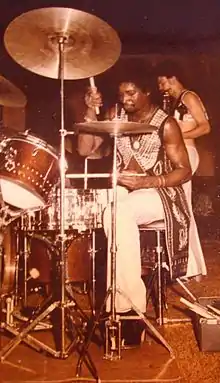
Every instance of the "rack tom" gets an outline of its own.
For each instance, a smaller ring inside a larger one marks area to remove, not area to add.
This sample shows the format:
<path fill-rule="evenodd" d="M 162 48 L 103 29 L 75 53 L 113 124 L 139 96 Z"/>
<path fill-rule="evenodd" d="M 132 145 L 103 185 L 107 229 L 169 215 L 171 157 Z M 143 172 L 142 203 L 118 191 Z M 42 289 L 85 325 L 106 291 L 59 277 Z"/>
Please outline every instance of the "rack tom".
<path fill-rule="evenodd" d="M 57 183 L 59 176 L 59 171 L 58 154 L 53 147 L 49 145 L 43 140 L 33 135 L 24 133 L 20 133 L 16 136 L 7 138 L 6 140 L 1 143 L 2 149 L 0 156 L 0 182 L 3 199 L 5 202 L 13 206 L 23 209 L 40 208 L 46 205 L 53 186 Z"/>

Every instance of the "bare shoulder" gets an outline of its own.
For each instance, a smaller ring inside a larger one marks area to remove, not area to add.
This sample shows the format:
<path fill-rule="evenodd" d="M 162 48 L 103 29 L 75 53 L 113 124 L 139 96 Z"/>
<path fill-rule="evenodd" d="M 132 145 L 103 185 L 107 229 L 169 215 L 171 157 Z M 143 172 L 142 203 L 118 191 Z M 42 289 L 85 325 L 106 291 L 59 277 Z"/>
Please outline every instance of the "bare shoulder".
<path fill-rule="evenodd" d="M 196 104 L 198 104 L 202 105 L 202 102 L 200 98 L 197 93 L 194 92 L 189 90 L 190 91 L 186 91 L 186 94 L 185 92 L 182 98 L 182 101 L 186 106 Z"/>
<path fill-rule="evenodd" d="M 169 142 L 177 140 L 182 139 L 182 133 L 179 125 L 175 119 L 173 117 L 169 116 L 166 120 L 164 126 L 164 130 L 163 135 L 165 142 Z"/>
<path fill-rule="evenodd" d="M 170 116 L 166 119 L 164 126 L 164 132 L 165 134 L 170 132 L 172 133 L 176 131 L 181 133 L 180 127 L 178 123 L 174 117 Z"/>

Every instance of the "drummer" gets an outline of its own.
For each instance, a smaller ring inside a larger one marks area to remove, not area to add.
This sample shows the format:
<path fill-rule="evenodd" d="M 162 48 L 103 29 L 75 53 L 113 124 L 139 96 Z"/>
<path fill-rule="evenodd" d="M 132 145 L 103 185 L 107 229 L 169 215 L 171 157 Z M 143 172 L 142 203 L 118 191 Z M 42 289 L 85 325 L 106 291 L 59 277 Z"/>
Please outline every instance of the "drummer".
<path fill-rule="evenodd" d="M 179 126 L 176 121 L 152 102 L 150 85 L 143 80 L 139 80 L 142 74 L 136 71 L 137 76 L 133 73 L 121 81 L 118 88 L 119 96 L 119 103 L 107 113 L 107 118 L 111 120 L 117 118 L 119 122 L 128 121 L 143 124 L 143 134 L 118 135 L 117 140 L 117 165 L 118 169 L 117 180 L 118 186 L 116 220 L 116 285 L 117 289 L 115 304 L 116 312 L 125 315 L 131 315 L 136 308 L 145 314 L 146 308 L 146 291 L 144 283 L 141 277 L 141 263 L 140 252 L 139 225 L 145 224 L 164 219 L 167 233 L 167 246 L 171 279 L 185 275 L 187 269 L 188 247 L 189 211 L 184 195 L 182 184 L 191 178 L 191 170 L 187 153 Z M 78 150 L 81 155 L 86 156 L 99 152 L 104 138 L 98 135 L 81 132 L 78 136 Z M 143 327 L 142 321 L 135 321 L 129 320 L 122 323 L 122 334 L 125 345 L 140 344 Z M 85 121 L 89 122 L 97 120 L 96 109 L 102 107 L 102 95 L 98 90 L 90 89 L 85 96 L 85 102 L 88 108 L 85 117 Z M 111 226 L 112 220 L 110 207 L 107 207 L 104 214 L 104 228 L 108 241 L 108 267 L 107 288 L 110 284 Z M 109 302 L 107 302 L 107 311 L 109 311 Z M 152 126 L 155 130 L 152 134 Z"/>

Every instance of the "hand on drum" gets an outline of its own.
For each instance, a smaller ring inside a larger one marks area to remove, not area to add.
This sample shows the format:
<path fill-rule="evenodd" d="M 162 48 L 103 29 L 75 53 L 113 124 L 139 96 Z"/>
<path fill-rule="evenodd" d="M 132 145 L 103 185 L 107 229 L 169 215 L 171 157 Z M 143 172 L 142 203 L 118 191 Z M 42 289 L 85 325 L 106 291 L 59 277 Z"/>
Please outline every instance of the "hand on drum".
<path fill-rule="evenodd" d="M 146 187 L 145 185 L 147 176 L 145 174 L 139 173 L 141 174 L 137 174 L 133 171 L 134 172 L 126 170 L 122 171 L 124 172 L 118 173 L 117 180 L 118 180 L 118 184 L 125 187 L 130 190 L 135 190 L 140 189 Z"/>

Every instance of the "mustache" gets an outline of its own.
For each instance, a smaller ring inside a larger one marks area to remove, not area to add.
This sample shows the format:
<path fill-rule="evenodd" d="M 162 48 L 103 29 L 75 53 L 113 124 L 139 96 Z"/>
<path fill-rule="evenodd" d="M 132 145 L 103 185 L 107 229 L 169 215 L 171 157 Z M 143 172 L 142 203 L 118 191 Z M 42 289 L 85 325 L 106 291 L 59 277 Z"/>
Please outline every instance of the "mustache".
<path fill-rule="evenodd" d="M 124 103 L 124 107 L 135 107 L 135 104 L 133 103 Z"/>

